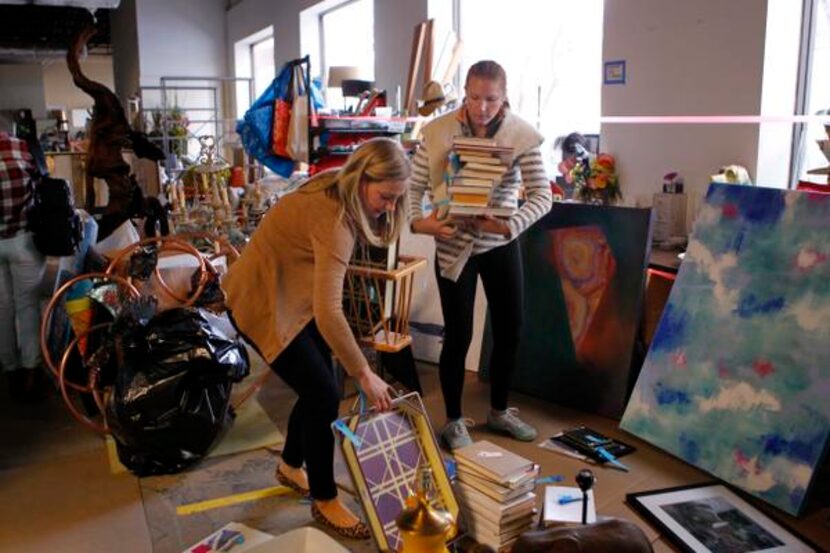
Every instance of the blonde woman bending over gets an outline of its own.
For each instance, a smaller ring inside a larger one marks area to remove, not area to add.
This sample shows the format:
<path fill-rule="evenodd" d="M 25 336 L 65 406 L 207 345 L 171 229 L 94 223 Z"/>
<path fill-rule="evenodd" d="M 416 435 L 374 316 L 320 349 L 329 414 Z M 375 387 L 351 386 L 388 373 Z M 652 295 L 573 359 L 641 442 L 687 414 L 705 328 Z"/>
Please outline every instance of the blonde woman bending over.
<path fill-rule="evenodd" d="M 389 409 L 391 401 L 387 384 L 371 370 L 342 313 L 343 282 L 356 240 L 383 247 L 396 240 L 406 219 L 405 201 L 410 170 L 406 156 L 397 141 L 375 138 L 358 147 L 339 171 L 329 171 L 313 177 L 297 191 L 282 198 L 265 216 L 242 254 L 223 281 L 228 307 L 236 326 L 274 370 L 299 396 L 290 415 L 285 445 L 277 473 L 278 481 L 311 497 L 313 518 L 348 538 L 369 538 L 369 528 L 338 499 L 333 472 L 334 440 L 330 425 L 338 417 L 339 395 L 331 360 L 331 351 L 367 395 L 371 405 L 380 410 Z"/>

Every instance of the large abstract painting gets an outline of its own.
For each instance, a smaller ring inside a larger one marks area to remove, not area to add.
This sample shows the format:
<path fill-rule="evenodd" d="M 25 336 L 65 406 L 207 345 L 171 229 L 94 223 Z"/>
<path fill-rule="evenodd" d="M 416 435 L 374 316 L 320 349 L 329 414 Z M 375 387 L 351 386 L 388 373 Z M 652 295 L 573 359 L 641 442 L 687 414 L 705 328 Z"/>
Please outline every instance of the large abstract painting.
<path fill-rule="evenodd" d="M 620 427 L 791 514 L 798 514 L 804 506 L 808 490 L 827 443 L 830 426 L 830 206 L 830 196 L 812 193 L 712 184 L 699 215 L 686 254 Z"/>
<path fill-rule="evenodd" d="M 521 237 L 524 262 L 525 301 L 525 323 L 522 331 L 517 369 L 513 381 L 514 389 L 558 403 L 616 418 L 621 416 L 635 378 L 636 362 L 632 363 L 641 316 L 650 229 L 650 209 L 564 203 L 557 205 Z M 482 349 L 482 373 L 487 377 L 492 343 L 487 332 Z"/>

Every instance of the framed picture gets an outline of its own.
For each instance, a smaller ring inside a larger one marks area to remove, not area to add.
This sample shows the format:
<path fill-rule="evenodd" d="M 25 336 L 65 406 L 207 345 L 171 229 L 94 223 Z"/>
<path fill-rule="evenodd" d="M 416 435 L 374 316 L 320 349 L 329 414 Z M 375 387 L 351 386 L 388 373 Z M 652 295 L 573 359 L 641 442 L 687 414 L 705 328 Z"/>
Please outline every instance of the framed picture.
<path fill-rule="evenodd" d="M 600 139 L 600 134 L 584 134 L 587 144 L 587 148 L 589 152 L 595 155 L 599 155 Z"/>
<path fill-rule="evenodd" d="M 604 63 L 604 71 L 603 80 L 604 84 L 626 84 L 626 64 L 625 60 L 616 60 L 614 61 L 609 61 Z"/>
<path fill-rule="evenodd" d="M 634 509 L 659 528 L 665 537 L 685 552 L 723 553 L 740 552 L 784 552 L 791 553 L 820 551 L 817 547 L 782 526 L 745 501 L 724 485 L 716 483 L 701 484 L 627 494 L 626 500 Z"/>
<path fill-rule="evenodd" d="M 453 491 L 440 450 L 419 394 L 411 393 L 394 400 L 389 411 L 381 413 L 376 412 L 354 413 L 337 420 L 332 426 L 339 439 L 343 456 L 354 482 L 371 531 L 378 549 L 384 553 L 400 551 L 402 539 L 395 521 L 413 490 L 417 471 L 423 464 L 431 467 L 435 495 L 431 504 L 450 513 L 455 520 L 459 520 L 460 508 Z M 460 536 L 452 535 L 451 542 Z"/>

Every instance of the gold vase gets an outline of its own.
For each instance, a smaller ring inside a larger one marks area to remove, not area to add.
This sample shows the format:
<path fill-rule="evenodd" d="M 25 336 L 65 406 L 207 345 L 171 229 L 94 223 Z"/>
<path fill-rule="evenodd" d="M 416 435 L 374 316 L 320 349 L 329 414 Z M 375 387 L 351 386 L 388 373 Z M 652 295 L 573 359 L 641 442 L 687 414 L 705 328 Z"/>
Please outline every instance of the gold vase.
<path fill-rule="evenodd" d="M 429 498 L 432 480 L 432 470 L 427 466 L 421 466 L 417 472 L 415 492 L 406 500 L 404 508 L 395 520 L 403 542 L 398 553 L 449 553 L 446 544 L 447 540 L 455 535 L 456 527 L 452 516 L 446 511 L 434 508 L 429 503 Z"/>

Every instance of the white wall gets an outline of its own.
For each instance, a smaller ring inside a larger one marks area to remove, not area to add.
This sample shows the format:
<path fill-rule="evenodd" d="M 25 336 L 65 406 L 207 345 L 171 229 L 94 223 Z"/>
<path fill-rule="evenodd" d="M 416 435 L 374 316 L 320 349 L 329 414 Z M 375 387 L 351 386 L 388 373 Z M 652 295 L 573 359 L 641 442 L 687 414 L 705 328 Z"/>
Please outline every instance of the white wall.
<path fill-rule="evenodd" d="M 113 54 L 113 65 L 114 91 L 125 107 L 127 98 L 138 93 L 140 84 L 140 76 L 138 42 L 138 32 L 136 16 L 136 0 L 122 0 L 118 9 L 112 11 L 110 15 L 111 35 Z"/>
<path fill-rule="evenodd" d="M 278 4 L 268 0 L 244 0 L 227 11 L 227 57 L 233 61 L 235 43 L 271 24 L 274 28 L 275 50 L 274 57 L 277 70 L 287 61 L 311 53 L 316 44 L 301 44 L 300 12 L 318 5 L 320 0 L 280 0 Z M 375 77 L 378 88 L 387 89 L 389 103 L 394 102 L 396 86 L 405 87 L 413 32 L 415 25 L 427 18 L 427 0 L 375 0 Z M 312 75 L 319 75 L 319 67 L 312 65 Z M 235 69 L 231 65 L 230 73 Z"/>
<path fill-rule="evenodd" d="M 623 85 L 604 85 L 602 93 L 602 116 L 755 115 L 760 114 L 766 11 L 766 0 L 695 0 L 606 0 L 604 16 L 603 61 L 626 60 L 628 81 Z M 675 170 L 684 175 L 689 196 L 689 225 L 708 185 L 709 178 L 721 165 L 734 163 L 746 166 L 753 175 L 757 172 L 758 124 L 709 125 L 645 124 L 602 124 L 601 149 L 615 155 L 619 161 L 621 184 L 626 203 L 650 205 L 652 193 L 660 190 L 662 174 Z"/>
<path fill-rule="evenodd" d="M 43 84 L 45 92 L 45 103 L 50 108 L 63 108 L 68 110 L 92 107 L 94 103 L 93 98 L 75 86 L 65 60 L 60 58 L 51 60 L 43 64 Z M 80 62 L 82 72 L 89 78 L 102 84 L 113 91 L 114 86 L 113 65 L 111 56 L 89 56 Z"/>
<path fill-rule="evenodd" d="M 140 82 L 142 86 L 158 86 L 160 77 L 165 76 L 210 77 L 228 77 L 228 52 L 225 46 L 225 10 L 226 0 L 141 0 L 136 3 L 136 20 L 138 31 Z"/>
<path fill-rule="evenodd" d="M 414 31 L 415 26 L 428 18 L 428 2 L 424 0 L 375 0 L 375 71 L 377 88 L 387 89 L 387 100 L 390 105 L 394 105 L 397 85 L 402 88 L 402 103 L 405 96 L 405 91 Z M 422 85 L 422 68 L 420 69 L 416 89 L 419 98 Z M 437 50 L 442 45 L 437 40 L 433 56 L 433 64 L 437 60 L 438 54 Z"/>
<path fill-rule="evenodd" d="M 277 3 L 270 0 L 244 0 L 228 10 L 226 15 L 227 25 L 227 39 L 226 48 L 229 60 L 233 60 L 233 49 L 235 42 L 240 40 L 270 25 L 274 27 L 274 53 L 275 65 L 277 69 L 286 61 L 300 57 L 300 12 L 316 4 L 317 0 L 281 0 Z"/>
<path fill-rule="evenodd" d="M 34 118 L 44 118 L 46 114 L 46 102 L 44 92 L 42 68 L 40 64 L 3 65 L 0 68 L 0 109 L 7 110 L 26 108 L 31 109 Z"/>

